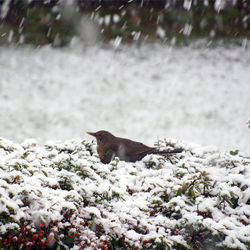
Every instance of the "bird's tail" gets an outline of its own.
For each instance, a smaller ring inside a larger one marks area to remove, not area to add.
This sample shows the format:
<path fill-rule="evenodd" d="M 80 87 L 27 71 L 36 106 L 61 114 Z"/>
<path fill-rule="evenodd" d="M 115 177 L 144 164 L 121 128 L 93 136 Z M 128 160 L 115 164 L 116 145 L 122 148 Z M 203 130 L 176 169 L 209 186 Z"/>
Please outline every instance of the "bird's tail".
<path fill-rule="evenodd" d="M 185 150 L 181 148 L 175 148 L 177 149 L 169 150 L 160 151 L 158 150 L 153 153 L 155 154 L 159 154 L 163 155 L 172 154 L 181 153 Z"/>

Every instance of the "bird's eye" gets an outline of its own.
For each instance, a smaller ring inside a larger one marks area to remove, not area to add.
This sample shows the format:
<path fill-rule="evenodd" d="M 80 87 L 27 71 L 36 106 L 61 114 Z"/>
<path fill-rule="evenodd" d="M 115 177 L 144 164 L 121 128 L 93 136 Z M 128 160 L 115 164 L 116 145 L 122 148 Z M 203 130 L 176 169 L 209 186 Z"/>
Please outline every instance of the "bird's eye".
<path fill-rule="evenodd" d="M 98 138 L 99 140 L 100 141 L 102 142 L 102 138 L 103 139 L 101 135 L 100 134 Z"/>

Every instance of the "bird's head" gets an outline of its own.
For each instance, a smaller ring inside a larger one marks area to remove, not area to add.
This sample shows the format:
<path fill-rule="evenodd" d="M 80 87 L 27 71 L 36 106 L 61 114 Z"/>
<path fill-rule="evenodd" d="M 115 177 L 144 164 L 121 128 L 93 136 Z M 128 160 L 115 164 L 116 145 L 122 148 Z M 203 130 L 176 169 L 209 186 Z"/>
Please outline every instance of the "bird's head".
<path fill-rule="evenodd" d="M 111 139 L 115 137 L 110 133 L 108 131 L 102 130 L 94 133 L 92 132 L 86 132 L 90 135 L 95 137 L 97 141 L 97 144 L 100 145 L 104 145 L 111 140 L 113 140 Z"/>

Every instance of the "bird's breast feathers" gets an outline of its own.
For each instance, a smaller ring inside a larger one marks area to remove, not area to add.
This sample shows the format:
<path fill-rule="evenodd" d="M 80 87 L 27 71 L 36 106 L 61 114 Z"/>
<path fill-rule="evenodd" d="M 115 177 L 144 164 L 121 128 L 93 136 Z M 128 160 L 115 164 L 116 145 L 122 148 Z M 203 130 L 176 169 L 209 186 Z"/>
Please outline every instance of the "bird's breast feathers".
<path fill-rule="evenodd" d="M 117 151 L 117 155 L 120 159 L 121 160 L 126 160 L 126 149 L 124 145 L 125 144 L 120 144 L 118 147 Z"/>

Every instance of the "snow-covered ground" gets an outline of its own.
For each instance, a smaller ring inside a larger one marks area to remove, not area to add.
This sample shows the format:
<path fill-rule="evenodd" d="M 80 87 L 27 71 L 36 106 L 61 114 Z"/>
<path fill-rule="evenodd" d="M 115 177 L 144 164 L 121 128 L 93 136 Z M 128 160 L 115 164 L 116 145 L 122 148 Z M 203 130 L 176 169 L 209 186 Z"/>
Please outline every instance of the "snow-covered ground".
<path fill-rule="evenodd" d="M 221 150 L 239 149 L 246 152 L 250 152 L 250 131 L 245 123 L 250 119 L 250 49 L 233 46 L 229 48 L 183 47 L 174 47 L 157 44 L 145 44 L 140 46 L 132 45 L 117 48 L 101 47 L 83 48 L 79 46 L 63 49 L 54 49 L 46 47 L 40 49 L 24 48 L 19 49 L 4 47 L 0 47 L 0 136 L 16 141 L 21 141 L 25 138 L 34 137 L 41 142 L 49 140 L 61 140 L 77 137 L 87 137 L 85 131 L 94 131 L 104 129 L 108 130 L 116 135 L 142 141 L 151 145 L 159 138 L 176 138 L 180 141 L 205 145 L 217 145 Z"/>

